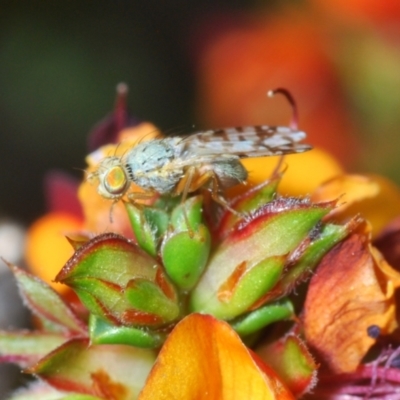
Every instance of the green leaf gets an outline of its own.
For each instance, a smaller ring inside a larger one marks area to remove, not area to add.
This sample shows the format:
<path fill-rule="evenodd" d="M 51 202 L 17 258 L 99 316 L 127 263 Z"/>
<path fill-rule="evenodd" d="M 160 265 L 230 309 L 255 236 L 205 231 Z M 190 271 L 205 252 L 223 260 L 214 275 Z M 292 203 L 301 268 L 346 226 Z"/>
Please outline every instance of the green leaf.
<path fill-rule="evenodd" d="M 137 206 L 131 203 L 125 203 L 125 205 L 132 228 L 139 246 L 149 254 L 153 256 L 157 255 L 158 244 L 160 237 L 164 234 L 167 229 L 169 219 L 168 215 L 165 211 L 151 207 L 143 207 Z"/>
<path fill-rule="evenodd" d="M 291 318 L 294 314 L 293 304 L 287 299 L 283 299 L 276 302 L 268 304 L 237 318 L 229 323 L 237 333 L 242 336 L 247 336 L 260 330 L 270 324 L 282 320 Z"/>
<path fill-rule="evenodd" d="M 164 324 L 169 323 L 177 319 L 180 313 L 180 309 L 176 299 L 169 299 L 161 289 L 160 287 L 149 281 L 144 279 L 137 278 L 130 281 L 125 290 L 124 294 L 132 307 L 136 310 L 150 315 L 154 315 L 161 319 L 163 325 Z"/>
<path fill-rule="evenodd" d="M 10 269 L 14 273 L 21 296 L 26 306 L 36 315 L 49 324 L 44 324 L 47 328 L 57 332 L 68 332 L 71 334 L 86 334 L 87 330 L 85 325 L 75 314 L 72 310 L 56 292 L 46 283 L 24 270 L 13 265 L 9 265 Z"/>
<path fill-rule="evenodd" d="M 62 269 L 56 279 L 72 287 L 89 311 L 113 324 L 126 326 L 147 325 L 157 326 L 169 323 L 179 315 L 178 299 L 176 290 L 168 280 L 158 262 L 137 246 L 123 237 L 111 233 L 98 236 L 80 248 Z M 158 305 L 149 312 L 149 308 L 153 303 Z"/>
<path fill-rule="evenodd" d="M 302 282 L 309 277 L 312 272 L 318 265 L 323 256 L 334 246 L 346 237 L 347 237 L 350 231 L 350 227 L 355 225 L 353 220 L 344 226 L 331 224 L 324 225 L 316 238 L 315 238 L 307 245 L 303 251 L 298 254 L 294 251 L 295 255 L 289 262 L 288 269 L 285 275 L 274 290 L 275 297 L 288 294 L 297 284 Z"/>
<path fill-rule="evenodd" d="M 28 367 L 65 342 L 66 338 L 60 334 L 40 332 L 18 331 L 10 332 L 4 331 L 0 331 L 0 361 L 14 363 L 24 368 Z"/>
<path fill-rule="evenodd" d="M 44 358 L 27 372 L 37 375 L 57 389 L 87 395 L 97 396 L 107 399 L 112 398 L 135 399 L 143 387 L 156 358 L 155 352 L 148 349 L 141 349 L 124 345 L 97 345 L 89 346 L 88 340 L 73 339 L 57 349 Z"/>
<path fill-rule="evenodd" d="M 211 256 L 206 270 L 198 284 L 191 293 L 190 304 L 191 310 L 195 312 L 209 313 L 223 319 L 231 319 L 236 317 L 247 310 L 240 303 L 239 299 L 246 299 L 258 300 L 270 290 L 280 277 L 284 260 L 278 265 L 273 261 L 275 257 L 285 257 L 301 243 L 315 226 L 329 211 L 332 204 L 313 205 L 306 199 L 281 198 L 266 205 L 253 214 L 244 222 L 236 226 L 233 232 L 219 245 Z M 262 273 L 254 272 L 254 278 L 250 271 L 258 265 Z M 249 284 L 243 283 L 241 288 L 240 279 L 249 279 Z M 257 294 L 250 283 L 257 284 Z M 240 294 L 235 300 L 235 291 L 239 289 Z M 256 282 L 257 275 L 261 282 Z M 246 303 L 247 308 L 253 304 Z M 271 268 L 270 274 L 266 271 Z"/>
<path fill-rule="evenodd" d="M 213 310 L 216 316 L 227 320 L 231 319 L 247 311 L 266 293 L 273 288 L 280 278 L 284 269 L 285 263 L 285 256 L 272 256 L 261 261 L 250 269 L 247 269 L 245 264 L 240 266 L 237 270 L 245 269 L 244 273 L 236 277 L 236 271 L 225 285 L 221 286 L 218 295 L 218 304 Z"/>
<path fill-rule="evenodd" d="M 238 214 L 234 214 L 228 210 L 225 211 L 218 225 L 218 229 L 216 235 L 220 241 L 224 239 L 235 225 L 237 223 L 243 219 L 243 216 L 255 211 L 267 203 L 274 199 L 279 184 L 283 174 L 278 174 L 269 180 L 247 191 L 243 194 L 232 201 L 230 206 L 239 213 Z"/>
<path fill-rule="evenodd" d="M 107 233 L 98 236 L 86 243 L 76 251 L 59 273 L 55 278 L 56 282 L 60 282 L 68 285 L 74 288 L 78 281 L 86 278 L 97 279 L 124 287 L 133 277 L 138 276 L 151 280 L 155 279 L 158 262 L 132 242 L 122 236 L 112 233 Z"/>
<path fill-rule="evenodd" d="M 173 209 L 170 222 L 175 232 L 188 231 L 197 231 L 199 225 L 202 221 L 202 214 L 203 196 L 196 196 L 190 197 Z M 185 215 L 188 219 L 186 221 Z"/>
<path fill-rule="evenodd" d="M 93 315 L 91 315 L 89 321 L 89 328 L 91 343 L 94 344 L 123 344 L 143 348 L 160 348 L 166 339 L 167 335 L 166 333 L 153 331 L 149 329 L 125 327 L 119 327 L 108 323 L 104 320 Z"/>

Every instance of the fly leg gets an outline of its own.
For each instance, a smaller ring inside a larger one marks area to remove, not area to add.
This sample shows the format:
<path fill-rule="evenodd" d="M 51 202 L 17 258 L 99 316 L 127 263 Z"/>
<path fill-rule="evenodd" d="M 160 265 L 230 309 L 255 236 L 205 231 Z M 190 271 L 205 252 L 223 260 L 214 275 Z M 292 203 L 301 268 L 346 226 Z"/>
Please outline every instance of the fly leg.
<path fill-rule="evenodd" d="M 179 183 L 176 189 L 176 195 L 182 194 L 182 200 L 184 201 L 189 193 L 197 190 L 210 184 L 211 181 L 211 186 L 210 190 L 212 199 L 219 204 L 231 212 L 236 215 L 240 215 L 237 211 L 231 208 L 229 204 L 221 194 L 219 189 L 220 185 L 216 174 L 211 170 L 205 172 L 199 175 L 195 167 L 189 167 L 184 176 Z"/>
<path fill-rule="evenodd" d="M 211 171 L 209 173 L 210 175 L 209 180 L 210 178 L 212 184 L 211 191 L 211 196 L 213 200 L 225 208 L 233 214 L 238 216 L 242 215 L 237 211 L 230 207 L 229 203 L 226 200 L 221 194 L 219 190 L 219 183 L 216 174 Z"/>
<path fill-rule="evenodd" d="M 127 195 L 128 201 L 134 205 L 134 206 L 139 208 L 139 210 L 143 210 L 143 204 L 138 203 L 137 200 L 149 200 L 154 199 L 157 194 L 157 193 L 150 191 L 146 191 L 148 192 L 132 192 Z M 140 223 L 143 227 L 146 223 L 145 217 L 143 212 L 139 212 L 140 218 Z M 142 236 L 145 233 L 141 233 Z"/>
<path fill-rule="evenodd" d="M 136 200 L 149 200 L 155 197 L 156 193 L 150 192 L 135 192 L 133 193 L 129 193 L 127 196 L 129 202 L 136 203 Z M 109 214 L 109 219 L 110 223 L 113 223 L 113 218 L 112 216 L 115 205 L 117 204 L 119 199 L 112 201 Z"/>
<path fill-rule="evenodd" d="M 150 200 L 154 198 L 157 194 L 157 193 L 152 191 L 149 191 L 145 192 L 133 192 L 128 194 L 127 196 L 129 201 L 136 204 L 137 200 Z"/>
<path fill-rule="evenodd" d="M 184 203 L 189 193 L 197 189 L 192 189 L 192 184 L 194 183 L 194 179 L 196 174 L 196 167 L 189 167 L 185 173 L 185 174 L 178 184 L 178 185 L 175 191 L 176 195 L 182 194 L 181 203 Z M 193 239 L 194 233 L 190 226 L 185 206 L 183 208 L 183 214 L 188 231 L 190 237 Z"/>

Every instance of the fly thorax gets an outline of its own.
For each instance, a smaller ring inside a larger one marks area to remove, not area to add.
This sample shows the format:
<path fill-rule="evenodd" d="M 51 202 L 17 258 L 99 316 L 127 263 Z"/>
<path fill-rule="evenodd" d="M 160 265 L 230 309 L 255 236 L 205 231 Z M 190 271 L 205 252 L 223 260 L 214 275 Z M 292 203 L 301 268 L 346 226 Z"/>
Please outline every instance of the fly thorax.
<path fill-rule="evenodd" d="M 176 170 L 171 167 L 176 157 L 176 152 L 174 148 L 174 139 L 163 139 L 161 140 L 154 140 L 141 143 L 131 150 L 126 157 L 125 166 L 129 179 L 143 189 L 152 189 L 162 194 L 171 192 L 179 180 L 182 174 L 181 170 Z"/>

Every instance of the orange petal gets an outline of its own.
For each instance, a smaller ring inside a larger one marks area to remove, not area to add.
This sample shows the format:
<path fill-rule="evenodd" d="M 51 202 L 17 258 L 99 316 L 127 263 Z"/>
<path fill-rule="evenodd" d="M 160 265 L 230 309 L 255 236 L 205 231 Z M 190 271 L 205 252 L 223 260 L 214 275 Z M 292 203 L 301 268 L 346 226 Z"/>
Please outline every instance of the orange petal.
<path fill-rule="evenodd" d="M 352 372 L 356 369 L 367 352 L 376 341 L 367 334 L 367 329 L 373 325 L 378 326 L 383 334 L 390 334 L 396 327 L 394 290 L 400 283 L 400 274 L 391 268 L 380 255 L 378 251 L 371 247 L 367 233 L 355 233 L 328 253 L 323 259 L 316 273 L 311 280 L 305 304 L 304 323 L 304 330 L 307 341 L 330 367 L 336 373 Z"/>
<path fill-rule="evenodd" d="M 175 400 L 198 399 L 206 398 L 211 400 L 276 399 L 285 400 L 294 399 L 293 395 L 285 388 L 272 370 L 266 366 L 260 367 L 261 360 L 255 361 L 252 356 L 239 337 L 230 327 L 227 323 L 218 320 L 209 315 L 191 314 L 179 323 L 166 341 L 140 395 L 138 400 Z"/>
<path fill-rule="evenodd" d="M 132 232 L 123 202 L 121 201 L 115 204 L 111 201 L 100 196 L 97 192 L 97 187 L 86 179 L 80 186 L 78 192 L 78 196 L 81 202 L 85 220 L 85 229 L 91 232 L 100 233 L 110 231 L 121 234 L 128 237 L 132 237 Z"/>
<path fill-rule="evenodd" d="M 387 223 L 400 214 L 400 188 L 388 179 L 378 175 L 352 175 L 348 174 L 335 177 L 322 185 L 312 194 L 312 200 L 316 202 L 322 202 L 340 198 L 340 206 L 333 211 L 333 215 L 337 215 L 340 220 L 346 220 L 359 213 L 372 224 L 372 232 L 373 236 L 380 232 Z"/>
<path fill-rule="evenodd" d="M 68 259 L 73 255 L 74 251 L 72 247 L 65 236 L 71 233 L 82 229 L 83 222 L 78 218 L 72 215 L 61 212 L 52 212 L 36 220 L 28 230 L 26 252 L 26 261 L 33 273 L 48 283 L 59 292 L 64 292 L 68 290 L 67 286 L 53 282 L 53 280 Z"/>
<path fill-rule="evenodd" d="M 305 153 L 286 156 L 284 162 L 287 168 L 279 185 L 278 189 L 281 194 L 294 196 L 310 194 L 320 185 L 325 181 L 339 174 L 343 174 L 343 170 L 339 164 L 330 154 L 319 148 L 314 149 Z M 237 186 L 229 191 L 229 196 L 234 196 L 242 193 L 250 187 L 254 186 L 263 182 L 270 178 L 278 162 L 278 157 L 266 157 L 262 158 L 250 158 L 241 160 L 246 169 L 249 173 L 248 185 L 243 185 Z"/>

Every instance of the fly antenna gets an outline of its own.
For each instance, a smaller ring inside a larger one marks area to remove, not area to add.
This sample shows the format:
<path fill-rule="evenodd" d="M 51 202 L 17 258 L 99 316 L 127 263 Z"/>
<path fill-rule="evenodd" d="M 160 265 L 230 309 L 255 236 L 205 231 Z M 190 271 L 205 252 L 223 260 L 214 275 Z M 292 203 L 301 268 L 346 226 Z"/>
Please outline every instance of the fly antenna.
<path fill-rule="evenodd" d="M 118 142 L 116 147 L 115 147 L 113 156 L 115 157 L 119 148 L 122 143 L 123 142 Z"/>
<path fill-rule="evenodd" d="M 186 124 L 182 124 L 175 127 L 165 130 L 165 132 L 168 136 L 172 136 L 172 137 L 181 135 L 187 130 L 187 126 Z"/>
<path fill-rule="evenodd" d="M 292 108 L 292 116 L 291 120 L 289 124 L 289 127 L 294 130 L 298 130 L 298 110 L 296 102 L 290 91 L 284 88 L 277 88 L 273 90 L 269 90 L 267 93 L 267 96 L 272 98 L 273 97 L 278 93 L 284 95 L 287 100 L 290 104 Z"/>
<path fill-rule="evenodd" d="M 123 160 L 125 156 L 128 152 L 129 151 L 132 149 L 129 148 L 125 149 L 125 150 L 122 154 L 120 158 L 120 159 L 122 163 L 122 159 Z"/>
<path fill-rule="evenodd" d="M 148 132 L 141 137 L 135 142 L 134 146 L 136 146 L 140 144 L 145 140 L 147 136 L 154 134 L 156 132 L 158 132 L 158 129 L 155 129 Z M 159 132 L 156 136 L 156 138 L 161 137 L 161 135 Z"/>

